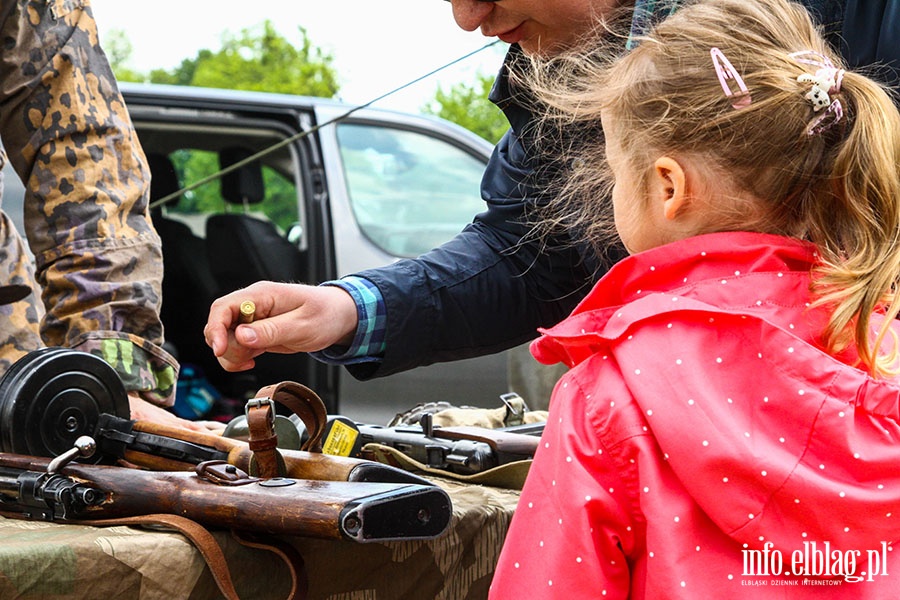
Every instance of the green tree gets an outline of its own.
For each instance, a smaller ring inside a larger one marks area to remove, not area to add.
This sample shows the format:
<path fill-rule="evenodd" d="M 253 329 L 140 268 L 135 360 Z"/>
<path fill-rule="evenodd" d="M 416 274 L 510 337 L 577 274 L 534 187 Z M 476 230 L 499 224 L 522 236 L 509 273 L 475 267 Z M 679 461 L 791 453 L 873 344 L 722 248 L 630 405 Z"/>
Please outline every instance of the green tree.
<path fill-rule="evenodd" d="M 169 72 L 155 72 L 152 81 L 207 87 L 235 89 L 327 97 L 333 97 L 339 90 L 336 73 L 332 65 L 333 57 L 312 44 L 304 28 L 298 27 L 300 35 L 299 42 L 296 46 L 276 31 L 272 22 L 267 20 L 260 25 L 242 30 L 239 34 L 224 33 L 222 49 L 217 51 L 201 50 L 195 59 L 182 61 L 180 66 Z"/>
<path fill-rule="evenodd" d="M 473 83 L 459 83 L 445 90 L 440 85 L 435 94 L 435 99 L 422 108 L 425 113 L 435 115 L 455 123 L 479 135 L 492 143 L 497 143 L 510 125 L 500 109 L 487 99 L 495 77 L 479 74 Z"/>
<path fill-rule="evenodd" d="M 213 52 L 207 49 L 202 49 L 198 53 L 195 59 L 184 59 L 178 66 L 171 70 L 159 69 L 155 69 L 150 72 L 149 79 L 150 83 L 156 83 L 174 85 L 191 86 L 193 81 L 198 64 L 212 58 Z"/>
<path fill-rule="evenodd" d="M 339 91 L 337 74 L 332 65 L 334 56 L 314 46 L 303 27 L 298 27 L 299 37 L 297 45 L 278 33 L 271 21 L 267 20 L 257 26 L 243 29 L 237 34 L 226 32 L 222 34 L 222 47 L 217 51 L 201 49 L 194 58 L 186 58 L 174 69 L 154 69 L 148 75 L 131 70 L 129 64 L 133 49 L 123 31 L 111 30 L 103 43 L 116 77 L 122 81 L 147 81 L 166 84 L 248 90 L 315 96 L 331 98 Z"/>
<path fill-rule="evenodd" d="M 109 32 L 103 42 L 103 47 L 112 68 L 116 76 L 119 81 L 139 82 L 144 81 L 144 76 L 130 67 L 130 62 L 133 51 L 133 47 L 130 41 L 122 30 L 113 29 Z"/>

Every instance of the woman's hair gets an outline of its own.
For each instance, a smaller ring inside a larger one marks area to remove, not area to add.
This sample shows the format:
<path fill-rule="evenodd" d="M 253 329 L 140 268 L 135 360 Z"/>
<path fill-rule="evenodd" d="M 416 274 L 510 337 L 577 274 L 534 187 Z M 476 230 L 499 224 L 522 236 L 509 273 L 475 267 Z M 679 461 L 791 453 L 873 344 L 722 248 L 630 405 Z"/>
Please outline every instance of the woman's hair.
<path fill-rule="evenodd" d="M 533 63 L 521 77 L 534 90 L 545 118 L 541 131 L 558 133 L 549 147 L 559 154 L 561 139 L 572 140 L 563 153 L 564 176 L 555 182 L 557 197 L 542 213 L 545 232 L 556 226 L 577 227 L 599 250 L 610 243 L 609 177 L 601 138 L 582 134 L 597 129 L 601 111 L 615 122 L 621 147 L 639 176 L 646 177 L 654 159 L 665 154 L 697 164 L 722 185 L 711 206 L 716 212 L 709 231 L 750 230 L 808 239 L 816 245 L 822 262 L 815 268 L 812 290 L 817 303 L 832 311 L 821 342 L 830 352 L 839 352 L 854 342 L 862 363 L 874 374 L 884 373 L 894 356 L 878 356 L 877 350 L 900 306 L 894 296 L 900 270 L 900 114 L 885 89 L 866 76 L 842 70 L 841 60 L 825 42 L 804 8 L 787 0 L 700 0 L 691 2 L 657 26 L 630 52 L 616 57 L 611 47 L 623 43 L 608 31 L 586 51 Z M 839 82 L 825 98 L 840 105 L 816 110 L 809 95 L 815 84 L 805 77 L 830 64 Z M 726 96 L 710 52 L 716 47 L 746 84 L 750 104 L 732 79 L 725 82 L 735 95 Z M 879 310 L 887 314 L 874 342 L 869 338 L 870 314 Z"/>

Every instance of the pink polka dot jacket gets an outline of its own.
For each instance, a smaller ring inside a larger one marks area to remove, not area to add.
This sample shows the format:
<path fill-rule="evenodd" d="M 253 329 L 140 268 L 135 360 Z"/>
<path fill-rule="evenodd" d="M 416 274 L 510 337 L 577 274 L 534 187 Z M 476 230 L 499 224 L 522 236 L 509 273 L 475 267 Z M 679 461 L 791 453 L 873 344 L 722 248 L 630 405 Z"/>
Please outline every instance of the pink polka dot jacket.
<path fill-rule="evenodd" d="M 491 599 L 708 598 L 900 598 L 900 553 L 891 547 L 900 534 L 900 427 L 898 423 L 899 379 L 875 379 L 853 366 L 854 356 L 830 357 L 815 342 L 825 320 L 821 312 L 809 310 L 810 269 L 817 259 L 813 246 L 786 238 L 744 232 L 703 235 L 632 256 L 617 264 L 568 318 L 533 343 L 531 352 L 543 363 L 565 362 L 571 368 L 554 390 L 548 422 L 504 546 L 491 589 Z"/>

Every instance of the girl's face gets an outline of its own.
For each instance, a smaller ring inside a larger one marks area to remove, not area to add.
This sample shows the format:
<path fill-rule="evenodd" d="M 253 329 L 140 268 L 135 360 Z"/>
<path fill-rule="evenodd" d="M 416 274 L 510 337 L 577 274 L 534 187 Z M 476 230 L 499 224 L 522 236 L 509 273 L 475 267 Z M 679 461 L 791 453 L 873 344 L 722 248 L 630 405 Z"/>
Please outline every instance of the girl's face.
<path fill-rule="evenodd" d="M 661 202 L 657 211 L 649 192 L 646 176 L 654 165 L 646 165 L 647 173 L 642 173 L 637 169 L 623 150 L 621 145 L 619 132 L 612 118 L 605 112 L 601 116 L 606 143 L 606 158 L 614 179 L 612 198 L 616 230 L 626 249 L 633 254 L 667 243 L 667 224 Z"/>
<path fill-rule="evenodd" d="M 480 30 L 485 37 L 497 37 L 506 43 L 518 43 L 525 53 L 547 55 L 571 45 L 589 31 L 596 19 L 607 14 L 614 8 L 624 3 L 624 0 L 501 0 L 494 2 L 474 0 L 451 0 L 455 19 L 459 27 L 467 31 Z"/>

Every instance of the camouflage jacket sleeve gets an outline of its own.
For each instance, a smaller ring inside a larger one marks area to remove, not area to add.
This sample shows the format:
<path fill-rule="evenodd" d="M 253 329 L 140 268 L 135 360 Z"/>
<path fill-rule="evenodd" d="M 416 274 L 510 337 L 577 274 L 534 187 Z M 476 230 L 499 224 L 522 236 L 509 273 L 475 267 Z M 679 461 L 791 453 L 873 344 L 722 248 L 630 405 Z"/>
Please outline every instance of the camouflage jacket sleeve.
<path fill-rule="evenodd" d="M 161 348 L 163 333 L 160 317 L 162 262 L 160 241 L 148 217 L 149 174 L 146 161 L 108 63 L 98 43 L 97 29 L 87 0 L 0 0 L 0 137 L 15 170 L 25 184 L 25 232 L 36 261 L 36 273 L 46 311 L 40 330 L 45 345 L 76 348 L 100 355 L 117 369 L 129 389 L 158 404 L 172 404 L 178 363 Z"/>

